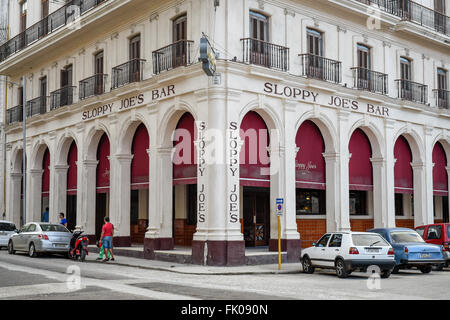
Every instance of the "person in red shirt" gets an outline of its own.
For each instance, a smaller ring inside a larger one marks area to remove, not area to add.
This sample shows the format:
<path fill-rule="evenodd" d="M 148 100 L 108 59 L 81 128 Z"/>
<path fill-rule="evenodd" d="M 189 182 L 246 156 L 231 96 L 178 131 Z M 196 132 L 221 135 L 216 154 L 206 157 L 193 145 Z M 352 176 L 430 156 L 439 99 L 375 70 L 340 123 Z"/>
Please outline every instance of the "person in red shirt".
<path fill-rule="evenodd" d="M 114 261 L 114 256 L 112 248 L 112 241 L 114 233 L 114 228 L 113 224 L 110 223 L 110 221 L 109 217 L 105 217 L 104 220 L 105 224 L 103 225 L 102 230 L 100 241 L 102 242 L 104 250 L 105 250 L 105 259 L 102 261 L 109 261 L 108 254 L 109 252 L 111 256 L 111 260 Z"/>

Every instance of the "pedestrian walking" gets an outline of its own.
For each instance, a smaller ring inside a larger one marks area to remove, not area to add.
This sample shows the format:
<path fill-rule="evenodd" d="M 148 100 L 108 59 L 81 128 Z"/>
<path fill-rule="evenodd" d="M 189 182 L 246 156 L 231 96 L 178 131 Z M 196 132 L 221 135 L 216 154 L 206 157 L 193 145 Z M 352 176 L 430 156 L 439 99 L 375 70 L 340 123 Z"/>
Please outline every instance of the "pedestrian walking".
<path fill-rule="evenodd" d="M 111 261 L 115 260 L 112 248 L 112 242 L 114 234 L 114 227 L 112 223 L 110 223 L 110 221 L 109 217 L 105 217 L 104 220 L 105 224 L 103 225 L 100 240 L 102 243 L 105 250 L 105 257 L 104 262 L 109 261 L 109 254 L 111 254 Z"/>
<path fill-rule="evenodd" d="M 102 241 L 98 241 L 97 246 L 99 249 L 100 247 L 99 257 L 95 260 L 103 260 L 104 250 L 105 250 L 103 246 L 103 242 Z M 109 252 L 107 257 L 108 257 L 109 260 L 111 257 L 111 252 Z"/>
<path fill-rule="evenodd" d="M 64 212 L 63 214 L 62 211 L 59 215 L 60 220 L 60 224 L 66 227 L 67 229 L 68 224 L 66 219 L 65 218 Z"/>
<path fill-rule="evenodd" d="M 42 214 L 41 221 L 44 222 L 49 222 L 49 209 L 50 208 L 46 207 L 44 212 Z"/>

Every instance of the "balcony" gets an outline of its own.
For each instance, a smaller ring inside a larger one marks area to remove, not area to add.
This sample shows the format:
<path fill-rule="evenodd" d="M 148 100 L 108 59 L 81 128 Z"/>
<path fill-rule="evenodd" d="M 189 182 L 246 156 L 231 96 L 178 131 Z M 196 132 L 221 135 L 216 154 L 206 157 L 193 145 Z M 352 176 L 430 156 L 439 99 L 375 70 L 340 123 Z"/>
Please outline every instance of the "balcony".
<path fill-rule="evenodd" d="M 107 74 L 97 74 L 95 75 L 90 77 L 83 80 L 79 81 L 79 100 L 83 100 L 87 98 L 105 93 L 105 86 L 107 78 Z"/>
<path fill-rule="evenodd" d="M 246 63 L 263 66 L 268 68 L 275 69 L 283 71 L 289 71 L 289 48 L 254 39 L 250 38 L 241 39 L 243 46 L 243 62 Z"/>
<path fill-rule="evenodd" d="M 302 69 L 302 76 L 304 76 L 330 82 L 339 83 L 342 81 L 342 62 L 325 58 L 320 56 L 309 54 L 300 54 Z"/>
<path fill-rule="evenodd" d="M 143 80 L 143 74 L 144 64 L 147 60 L 139 59 L 134 59 L 116 67 L 112 68 L 112 83 L 111 90 L 116 89 L 127 84 L 135 82 L 139 82 Z"/>
<path fill-rule="evenodd" d="M 386 74 L 359 67 L 351 68 L 353 75 L 354 85 L 353 83 L 354 88 L 382 94 L 388 94 L 388 75 Z"/>
<path fill-rule="evenodd" d="M 399 98 L 410 101 L 419 103 L 426 104 L 428 100 L 428 89 L 427 85 L 422 84 L 403 79 L 399 79 L 394 81 L 397 83 L 398 97 Z"/>
<path fill-rule="evenodd" d="M 435 96 L 436 102 L 436 106 L 441 109 L 450 109 L 450 91 L 441 89 L 435 89 L 437 90 L 433 90 Z"/>
<path fill-rule="evenodd" d="M 50 98 L 51 97 L 43 96 L 34 99 L 27 102 L 27 108 L 26 112 L 27 118 L 32 117 L 35 115 L 41 114 L 45 114 L 47 111 L 48 102 Z"/>
<path fill-rule="evenodd" d="M 51 102 L 50 109 L 52 110 L 68 105 L 72 105 L 73 101 L 74 94 L 76 87 L 72 86 L 67 86 L 62 88 L 51 93 L 51 98 L 50 96 Z"/>
<path fill-rule="evenodd" d="M 368 5 L 377 5 L 381 10 L 399 17 L 403 20 L 412 22 L 433 30 L 444 35 L 450 36 L 450 18 L 444 14 L 421 5 L 411 0 L 355 0 Z"/>
<path fill-rule="evenodd" d="M 22 122 L 23 120 L 23 106 L 21 105 L 14 107 L 7 110 L 6 117 L 6 121 L 7 125 L 10 125 L 17 122 Z"/>
<path fill-rule="evenodd" d="M 177 68 L 177 67 L 186 66 L 192 63 L 191 59 L 192 55 L 192 49 L 194 42 L 187 40 L 182 40 L 177 42 L 155 51 L 152 53 L 153 59 L 153 74 L 159 74 L 164 71 L 166 71 Z"/>
<path fill-rule="evenodd" d="M 12 55 L 22 50 L 37 41 L 43 38 L 49 34 L 70 23 L 88 11 L 102 3 L 108 0 L 72 0 L 54 12 L 50 14 L 45 18 L 28 28 L 24 31 L 0 46 L 0 63 Z"/>

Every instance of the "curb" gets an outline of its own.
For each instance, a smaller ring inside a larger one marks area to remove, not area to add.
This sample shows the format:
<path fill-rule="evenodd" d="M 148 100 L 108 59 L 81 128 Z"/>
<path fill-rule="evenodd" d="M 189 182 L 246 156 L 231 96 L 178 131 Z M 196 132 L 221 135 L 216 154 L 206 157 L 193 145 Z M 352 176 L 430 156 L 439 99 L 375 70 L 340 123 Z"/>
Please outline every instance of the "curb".
<path fill-rule="evenodd" d="M 254 271 L 236 272 L 192 272 L 173 270 L 168 268 L 143 266 L 129 264 L 123 263 L 118 263 L 115 261 L 109 264 L 113 265 L 138 268 L 139 269 L 149 270 L 162 271 L 176 273 L 180 274 L 203 275 L 252 275 L 283 274 L 297 274 L 301 273 L 300 269 L 297 271 L 264 271 L 258 272 Z M 104 262 L 100 261 L 84 261 L 90 263 L 96 263 L 105 264 Z"/>

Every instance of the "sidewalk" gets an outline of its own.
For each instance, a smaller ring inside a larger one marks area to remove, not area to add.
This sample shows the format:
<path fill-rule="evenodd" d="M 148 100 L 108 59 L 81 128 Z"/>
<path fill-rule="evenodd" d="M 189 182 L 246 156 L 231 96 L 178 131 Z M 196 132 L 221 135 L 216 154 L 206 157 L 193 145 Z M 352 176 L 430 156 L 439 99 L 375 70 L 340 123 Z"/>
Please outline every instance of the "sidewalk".
<path fill-rule="evenodd" d="M 221 267 L 203 266 L 190 264 L 186 264 L 156 260 L 149 260 L 119 255 L 115 255 L 115 261 L 104 262 L 95 260 L 99 255 L 90 247 L 90 253 L 86 260 L 89 263 L 111 264 L 120 266 L 133 267 L 144 269 L 171 272 L 183 274 L 202 275 L 234 275 L 267 274 L 286 274 L 301 273 L 301 267 L 300 263 L 286 263 L 282 264 L 281 270 L 278 270 L 278 264 L 250 265 L 227 267 Z"/>

